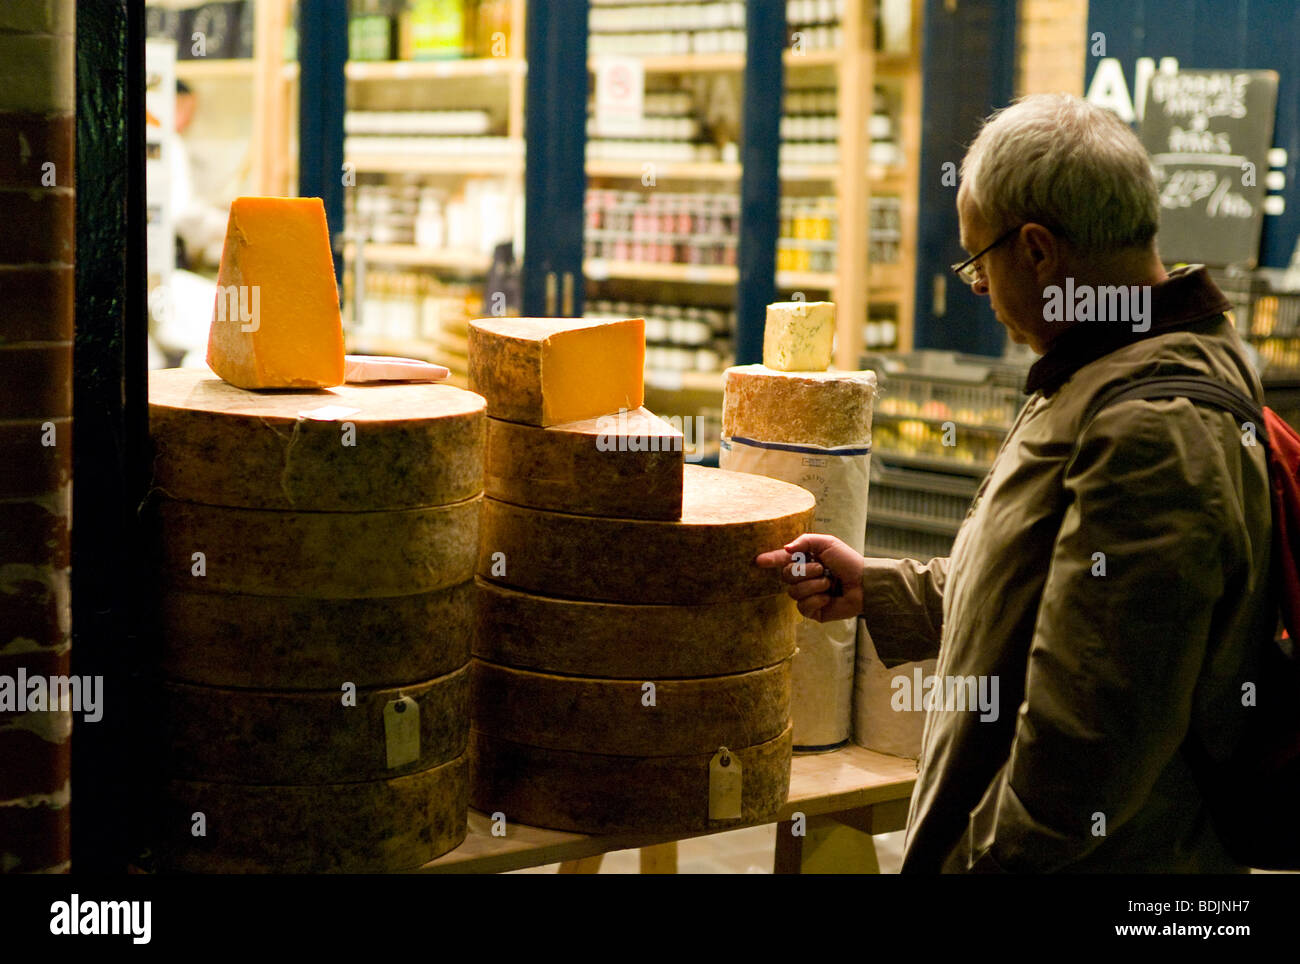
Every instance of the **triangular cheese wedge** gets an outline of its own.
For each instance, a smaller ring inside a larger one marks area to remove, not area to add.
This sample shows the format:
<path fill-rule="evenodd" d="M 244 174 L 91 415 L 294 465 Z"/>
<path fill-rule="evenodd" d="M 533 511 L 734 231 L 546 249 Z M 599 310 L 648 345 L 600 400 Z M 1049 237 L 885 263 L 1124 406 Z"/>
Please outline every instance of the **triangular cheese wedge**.
<path fill-rule="evenodd" d="M 344 345 L 330 243 L 323 204 L 320 198 L 240 197 L 232 203 L 222 256 L 206 363 L 226 382 L 247 389 L 338 386 L 344 382 Z"/>

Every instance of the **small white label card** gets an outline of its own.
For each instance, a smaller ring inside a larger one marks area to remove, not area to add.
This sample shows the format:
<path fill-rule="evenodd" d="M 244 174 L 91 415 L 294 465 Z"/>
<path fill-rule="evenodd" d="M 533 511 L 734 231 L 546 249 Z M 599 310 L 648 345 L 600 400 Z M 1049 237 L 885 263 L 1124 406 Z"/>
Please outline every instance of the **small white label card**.
<path fill-rule="evenodd" d="M 709 820 L 739 819 L 742 815 L 742 767 L 739 759 L 723 745 L 709 762 Z"/>
<path fill-rule="evenodd" d="M 391 769 L 401 767 L 417 761 L 420 756 L 420 737 L 419 706 L 412 698 L 403 696 L 386 704 L 384 708 L 384 721 L 387 757 L 387 767 Z"/>

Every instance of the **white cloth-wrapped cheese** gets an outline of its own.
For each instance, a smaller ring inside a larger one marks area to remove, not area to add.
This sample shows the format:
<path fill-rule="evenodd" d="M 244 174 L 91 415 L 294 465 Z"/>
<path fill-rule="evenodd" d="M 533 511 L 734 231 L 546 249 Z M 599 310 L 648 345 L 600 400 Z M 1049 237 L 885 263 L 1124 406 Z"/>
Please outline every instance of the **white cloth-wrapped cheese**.
<path fill-rule="evenodd" d="M 873 372 L 780 372 L 759 364 L 728 369 L 725 375 L 721 467 L 796 483 L 811 491 L 818 501 L 812 531 L 834 535 L 860 552 L 864 546 L 872 414 L 877 380 Z M 849 739 L 852 706 L 857 619 L 821 623 L 804 618 L 798 626 L 791 709 L 796 749 L 822 749 L 841 745 Z"/>

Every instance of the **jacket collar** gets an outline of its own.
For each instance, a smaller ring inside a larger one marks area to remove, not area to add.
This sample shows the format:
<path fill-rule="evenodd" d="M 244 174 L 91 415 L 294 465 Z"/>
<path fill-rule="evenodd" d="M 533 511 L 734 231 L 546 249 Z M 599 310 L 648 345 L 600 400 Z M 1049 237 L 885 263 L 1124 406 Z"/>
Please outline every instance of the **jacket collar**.
<path fill-rule="evenodd" d="M 1135 342 L 1183 328 L 1230 311 L 1233 306 L 1213 282 L 1204 266 L 1192 264 L 1172 271 L 1166 280 L 1151 287 L 1151 325 L 1146 331 L 1136 332 L 1127 324 L 1080 322 L 1059 336 L 1044 355 L 1030 367 L 1027 377 L 1025 394 L 1041 391 L 1046 395 L 1052 394 L 1082 367 L 1110 353 Z"/>

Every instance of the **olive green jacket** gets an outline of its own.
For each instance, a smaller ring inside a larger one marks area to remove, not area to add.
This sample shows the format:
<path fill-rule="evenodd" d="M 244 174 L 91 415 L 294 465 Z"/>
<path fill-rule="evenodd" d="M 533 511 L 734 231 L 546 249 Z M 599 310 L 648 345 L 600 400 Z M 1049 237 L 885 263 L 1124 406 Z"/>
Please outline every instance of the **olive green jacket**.
<path fill-rule="evenodd" d="M 1152 330 L 1140 335 L 1118 322 L 1083 322 L 1063 334 L 1029 373 L 1029 397 L 979 490 L 948 557 L 928 562 L 870 559 L 864 574 L 864 618 L 879 653 L 886 659 L 938 658 L 937 677 L 997 677 L 997 713 L 966 709 L 956 695 L 927 713 L 904 855 L 903 872 L 1015 871 L 1221 872 L 1238 870 L 1218 840 L 1181 746 L 1194 738 L 1216 759 L 1227 755 L 1239 736 L 1234 714 L 1258 644 L 1277 624 L 1269 573 L 1272 528 L 1265 454 L 1228 412 L 1184 399 L 1122 401 L 1081 425 L 1089 401 L 1113 385 L 1150 375 L 1210 373 L 1262 401 L 1262 390 L 1225 311 L 1229 306 L 1202 269 L 1184 269 L 1152 290 Z"/>

